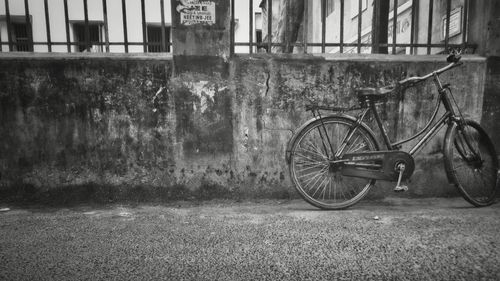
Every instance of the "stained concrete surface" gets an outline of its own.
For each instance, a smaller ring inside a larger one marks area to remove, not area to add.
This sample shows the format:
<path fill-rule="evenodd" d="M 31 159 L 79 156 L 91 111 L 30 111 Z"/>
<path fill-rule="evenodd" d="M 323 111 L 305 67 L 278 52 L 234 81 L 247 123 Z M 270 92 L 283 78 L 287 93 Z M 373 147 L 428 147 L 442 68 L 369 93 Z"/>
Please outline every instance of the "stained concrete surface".
<path fill-rule="evenodd" d="M 50 195 L 79 194 L 104 202 L 121 199 L 161 200 L 229 198 L 289 198 L 295 195 L 285 159 L 286 146 L 294 131 L 313 116 L 303 108 L 309 103 L 350 107 L 359 103 L 354 90 L 361 86 L 384 86 L 409 76 L 422 75 L 446 65 L 445 56 L 399 56 L 351 54 L 314 56 L 310 55 L 260 54 L 235 56 L 228 60 L 220 57 L 200 56 L 178 56 L 106 54 L 27 54 L 0 54 L 0 183 L 0 200 L 19 201 L 44 201 Z M 438 97 L 431 82 L 403 92 L 379 106 L 383 122 L 392 140 L 404 139 L 422 129 L 433 112 Z M 443 82 L 451 83 L 460 108 L 476 120 L 489 115 L 486 129 L 494 131 L 497 107 L 488 106 L 493 112 L 484 111 L 484 102 L 497 100 L 491 95 L 483 102 L 483 94 L 487 66 L 497 67 L 482 57 L 464 56 L 464 66 L 442 75 Z M 411 196 L 447 196 L 456 190 L 447 184 L 440 157 L 444 133 L 443 129 L 417 156 Z M 373 188 L 369 196 L 380 198 L 386 194 L 382 188 Z M 409 150 L 416 141 L 403 146 L 403 150 Z M 376 136 L 380 143 L 381 137 L 377 129 Z"/>
<path fill-rule="evenodd" d="M 380 201 L 364 201 L 345 211 L 320 211 L 302 201 L 265 201 L 251 202 L 213 201 L 201 203 L 177 202 L 166 205 L 117 205 L 81 206 L 61 208 L 1 206 L 11 209 L 0 213 L 0 280 L 500 280 L 500 242 L 500 203 L 484 208 L 473 208 L 462 198 L 444 199 L 401 199 L 390 198 Z"/>

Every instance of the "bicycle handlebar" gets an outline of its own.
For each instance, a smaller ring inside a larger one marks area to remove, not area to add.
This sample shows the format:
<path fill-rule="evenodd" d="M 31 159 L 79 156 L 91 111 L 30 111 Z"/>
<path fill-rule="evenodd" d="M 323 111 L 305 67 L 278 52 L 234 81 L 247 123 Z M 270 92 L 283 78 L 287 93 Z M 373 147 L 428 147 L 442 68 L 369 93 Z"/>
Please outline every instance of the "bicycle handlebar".
<path fill-rule="evenodd" d="M 463 64 L 464 63 L 460 62 L 461 56 L 456 54 L 452 54 L 447 57 L 447 62 L 451 62 L 448 65 L 440 69 L 434 71 L 424 76 L 416 76 L 407 78 L 403 80 L 397 82 L 398 87 L 408 83 L 418 83 L 424 81 L 429 78 L 437 74 L 438 75 L 455 67 L 459 66 Z"/>

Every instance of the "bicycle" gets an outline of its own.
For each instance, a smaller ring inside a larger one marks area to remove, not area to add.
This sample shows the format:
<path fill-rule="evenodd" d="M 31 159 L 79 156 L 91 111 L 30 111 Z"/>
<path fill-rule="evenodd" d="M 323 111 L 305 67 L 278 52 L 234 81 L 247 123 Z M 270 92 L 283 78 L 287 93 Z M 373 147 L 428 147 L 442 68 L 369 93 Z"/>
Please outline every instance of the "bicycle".
<path fill-rule="evenodd" d="M 466 200 L 476 207 L 488 206 L 494 202 L 498 188 L 498 159 L 493 143 L 483 128 L 475 121 L 464 118 L 454 98 L 449 84 L 442 84 L 439 75 L 462 64 L 460 54 L 453 54 L 447 57 L 448 65 L 423 76 L 410 77 L 398 82 L 394 85 L 378 88 L 356 88 L 359 104 L 350 108 L 331 107 L 310 104 L 306 106 L 306 111 L 311 111 L 314 117 L 302 125 L 287 143 L 286 156 L 291 178 L 298 192 L 308 203 L 323 209 L 345 209 L 359 202 L 368 192 L 377 180 L 396 182 L 395 191 L 405 191 L 409 188 L 401 183 L 410 178 L 413 173 L 415 166 L 413 155 L 438 133 L 441 128 L 447 125 L 443 149 L 445 169 L 449 182 L 455 185 Z M 439 97 L 432 116 L 424 128 L 409 138 L 391 143 L 376 106 L 401 90 L 412 87 L 431 78 L 435 83 Z M 372 111 L 386 149 L 381 150 L 373 131 L 363 120 Z M 408 152 L 400 150 L 403 144 L 414 140 L 423 135 Z M 442 116 L 434 123 L 442 104 L 445 110 Z M 357 117 L 344 113 L 356 110 L 361 111 Z M 322 117 L 321 110 L 336 112 Z"/>

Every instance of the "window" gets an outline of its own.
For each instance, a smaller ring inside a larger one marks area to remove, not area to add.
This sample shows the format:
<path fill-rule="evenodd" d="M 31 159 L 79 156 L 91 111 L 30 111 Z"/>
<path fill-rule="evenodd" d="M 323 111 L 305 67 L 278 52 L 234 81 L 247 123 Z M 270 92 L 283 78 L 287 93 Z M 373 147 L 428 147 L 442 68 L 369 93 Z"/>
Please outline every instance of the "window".
<path fill-rule="evenodd" d="M 11 34 L 11 38 L 13 47 L 12 51 L 29 52 L 33 52 L 33 39 L 31 30 L 31 23 L 26 23 L 26 16 L 10 16 L 11 26 L 10 30 Z M 6 16 L 0 16 L 0 21 L 6 26 Z"/>
<path fill-rule="evenodd" d="M 327 6 L 326 8 L 327 12 L 326 14 L 327 18 L 330 14 L 332 14 L 334 10 L 334 1 L 336 0 L 327 0 Z"/>
<path fill-rule="evenodd" d="M 148 52 L 162 52 L 162 44 L 161 25 L 155 24 L 149 24 L 147 27 Z M 170 52 L 170 39 L 170 30 L 171 30 L 170 26 L 165 26 L 165 36 L 166 48 L 166 52 Z"/>
<path fill-rule="evenodd" d="M 263 20 L 262 13 L 258 12 L 256 13 L 255 14 L 255 41 L 257 45 L 256 50 L 257 48 L 257 52 L 267 50 L 267 45 L 263 43 L 263 30 L 262 32 L 264 22 Z"/>
<path fill-rule="evenodd" d="M 12 28 L 13 32 L 11 33 L 12 39 L 14 46 L 14 51 L 20 51 L 29 52 L 33 51 L 33 40 L 31 36 L 29 34 L 29 30 L 27 30 L 31 27 L 27 25 L 29 24 L 23 23 L 12 23 Z"/>
<path fill-rule="evenodd" d="M 89 34 L 90 52 L 102 52 L 103 50 L 102 42 L 103 42 L 102 38 L 102 34 L 103 24 L 99 22 L 89 22 L 88 27 L 89 25 Z M 85 28 L 85 23 L 80 22 L 76 23 L 73 23 L 74 40 L 77 44 L 75 47 L 75 51 L 82 52 L 86 51 Z"/>
<path fill-rule="evenodd" d="M 256 29 L 256 36 L 257 52 L 267 52 L 267 45 L 262 42 L 263 41 L 262 34 L 262 30 L 258 29 L 257 31 Z"/>
<path fill-rule="evenodd" d="M 353 18 L 357 16 L 358 16 L 359 10 L 359 0 L 352 0 L 348 2 L 352 3 L 351 4 L 351 17 Z M 362 0 L 362 5 L 361 10 L 362 12 L 366 10 L 367 10 L 368 2 L 368 0 Z"/>
<path fill-rule="evenodd" d="M 404 4 L 405 4 L 411 0 L 398 0 L 398 8 Z M 390 4 L 390 6 L 389 10 L 392 11 L 393 11 L 394 7 L 394 2 L 395 1 L 391 0 L 389 6 Z"/>

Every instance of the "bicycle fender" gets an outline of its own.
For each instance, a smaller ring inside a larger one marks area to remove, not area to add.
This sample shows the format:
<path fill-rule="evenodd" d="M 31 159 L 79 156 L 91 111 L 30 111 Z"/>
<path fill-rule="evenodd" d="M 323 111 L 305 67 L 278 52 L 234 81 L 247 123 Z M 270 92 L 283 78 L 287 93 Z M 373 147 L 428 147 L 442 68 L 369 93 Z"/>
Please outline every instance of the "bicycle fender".
<path fill-rule="evenodd" d="M 290 164 L 291 158 L 291 147 L 294 142 L 299 135 L 301 131 L 307 127 L 309 125 L 317 120 L 322 119 L 318 116 L 317 116 L 310 119 L 304 123 L 295 131 L 293 135 L 289 140 L 287 144 L 286 153 L 286 161 L 289 165 Z M 354 123 L 358 121 L 357 120 L 356 118 L 350 115 L 342 113 L 334 113 L 336 114 L 325 115 L 327 116 L 322 116 L 323 119 L 331 117 L 341 118 L 342 119 L 346 119 Z M 363 122 L 359 125 L 361 126 L 374 136 L 375 136 L 374 132 L 373 131 L 366 123 Z M 378 146 L 379 145 L 377 143 L 376 146 Z"/>

